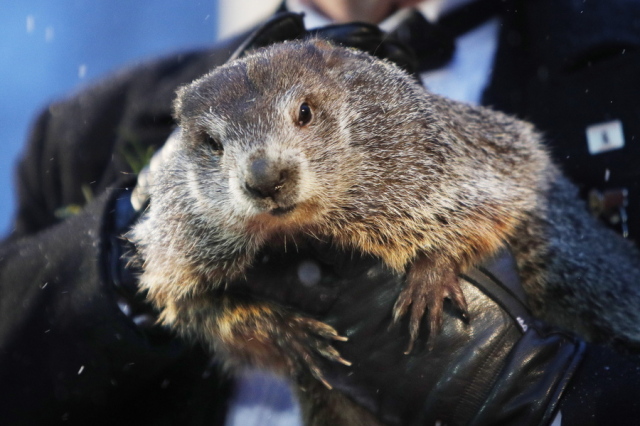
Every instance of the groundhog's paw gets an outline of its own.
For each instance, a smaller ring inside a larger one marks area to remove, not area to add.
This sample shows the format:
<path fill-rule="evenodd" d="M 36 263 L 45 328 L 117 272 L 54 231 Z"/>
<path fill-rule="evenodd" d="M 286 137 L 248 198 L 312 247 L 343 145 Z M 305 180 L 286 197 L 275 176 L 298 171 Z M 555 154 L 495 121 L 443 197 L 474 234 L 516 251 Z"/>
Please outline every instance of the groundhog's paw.
<path fill-rule="evenodd" d="M 334 328 L 324 323 L 310 318 L 292 316 L 285 319 L 287 324 L 283 324 L 284 333 L 278 333 L 274 336 L 276 345 L 281 348 L 283 354 L 288 357 L 294 370 L 307 369 L 318 380 L 331 390 L 332 386 L 325 379 L 318 361 L 318 355 L 326 359 L 349 366 L 351 363 L 340 356 L 339 352 L 332 346 L 332 341 L 347 341 L 346 337 L 340 336 Z"/>
<path fill-rule="evenodd" d="M 429 324 L 429 335 L 427 343 L 430 350 L 434 342 L 434 336 L 438 334 L 442 326 L 443 318 L 443 306 L 445 297 L 450 299 L 457 308 L 462 312 L 463 316 L 467 316 L 467 304 L 459 284 L 459 279 L 453 268 L 436 268 L 429 259 L 421 258 L 416 261 L 409 270 L 405 286 L 401 292 L 394 306 L 393 313 L 393 320 L 395 324 L 410 311 L 409 323 L 410 339 L 405 355 L 411 352 L 419 334 L 421 323 L 426 313 Z"/>
<path fill-rule="evenodd" d="M 305 374 L 309 373 L 328 388 L 332 388 L 325 378 L 321 368 L 322 358 L 349 366 L 351 363 L 340 356 L 339 352 L 332 346 L 332 341 L 347 341 L 346 337 L 341 336 L 331 327 L 321 322 L 308 318 L 304 318 L 274 307 L 256 304 L 251 308 L 268 313 L 248 322 L 237 322 L 228 329 L 227 337 L 223 337 L 221 347 L 228 356 L 228 360 L 234 364 L 268 369 L 295 380 Z"/>
<path fill-rule="evenodd" d="M 271 303 L 238 299 L 225 295 L 221 297 L 204 297 L 191 299 L 179 313 L 173 326 L 182 329 L 184 335 L 196 336 L 210 347 L 221 360 L 231 368 L 241 368 L 250 367 L 266 369 L 288 377 L 294 380 L 304 373 L 310 373 L 318 380 L 331 388 L 324 377 L 320 366 L 322 358 L 335 362 L 350 365 L 331 344 L 335 341 L 347 341 L 346 337 L 340 336 L 334 328 L 314 319 L 302 317 Z"/>

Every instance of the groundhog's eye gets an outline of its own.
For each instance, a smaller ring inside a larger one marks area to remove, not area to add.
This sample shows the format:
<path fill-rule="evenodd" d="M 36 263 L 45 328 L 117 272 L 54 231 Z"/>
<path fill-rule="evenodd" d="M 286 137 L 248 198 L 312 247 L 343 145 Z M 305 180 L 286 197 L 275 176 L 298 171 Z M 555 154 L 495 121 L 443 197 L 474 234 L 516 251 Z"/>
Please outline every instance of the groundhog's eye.
<path fill-rule="evenodd" d="M 223 149 L 223 147 L 221 143 L 215 138 L 207 134 L 205 136 L 205 140 L 206 144 L 210 146 L 213 150 L 217 152 L 222 153 Z"/>
<path fill-rule="evenodd" d="M 308 124 L 311 120 L 313 115 L 312 112 L 311 107 L 305 102 L 300 105 L 297 124 L 300 126 L 304 126 Z"/>

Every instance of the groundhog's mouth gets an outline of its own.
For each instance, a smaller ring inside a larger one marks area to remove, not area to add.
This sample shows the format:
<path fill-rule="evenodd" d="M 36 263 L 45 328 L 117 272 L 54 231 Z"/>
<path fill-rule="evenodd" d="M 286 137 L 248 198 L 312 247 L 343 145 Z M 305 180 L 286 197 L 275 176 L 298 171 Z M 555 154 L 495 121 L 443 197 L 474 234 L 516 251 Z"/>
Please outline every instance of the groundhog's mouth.
<path fill-rule="evenodd" d="M 277 207 L 273 209 L 270 210 L 269 213 L 274 216 L 281 216 L 285 215 L 289 213 L 295 209 L 296 205 L 295 204 L 290 206 L 284 207 Z"/>

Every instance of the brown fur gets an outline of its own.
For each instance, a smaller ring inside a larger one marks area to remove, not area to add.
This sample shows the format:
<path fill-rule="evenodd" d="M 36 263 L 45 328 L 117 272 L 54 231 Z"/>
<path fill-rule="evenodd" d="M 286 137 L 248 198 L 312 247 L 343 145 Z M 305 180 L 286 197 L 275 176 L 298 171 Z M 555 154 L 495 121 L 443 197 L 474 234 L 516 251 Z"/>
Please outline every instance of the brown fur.
<path fill-rule="evenodd" d="M 640 277 L 638 270 L 626 267 L 638 261 L 636 249 L 598 227 L 575 200 L 575 188 L 561 176 L 531 125 L 487 109 L 465 105 L 430 94 L 397 67 L 359 52 L 330 46 L 322 41 L 279 44 L 217 69 L 180 90 L 174 108 L 181 127 L 180 143 L 153 179 L 150 209 L 131 235 L 145 264 L 141 282 L 151 301 L 162 310 L 162 322 L 206 343 L 233 368 L 248 364 L 271 369 L 299 380 L 324 379 L 312 360 L 315 353 L 345 364 L 329 343 L 342 338 L 330 327 L 295 315 L 266 302 L 243 301 L 225 294 L 223 284 L 242 276 L 262 246 L 301 236 L 323 239 L 376 256 L 399 273 L 407 273 L 407 282 L 394 308 L 394 319 L 410 314 L 411 346 L 426 311 L 431 330 L 439 329 L 444 297 L 451 298 L 462 311 L 466 304 L 458 283 L 458 275 L 492 254 L 506 242 L 512 243 L 525 287 L 538 314 L 555 323 L 580 331 L 588 338 L 605 339 L 613 336 L 640 341 L 636 318 L 620 320 L 607 306 L 598 306 L 599 286 L 610 285 L 603 273 L 614 273 L 616 295 Z M 593 247 L 603 243 L 608 251 L 588 247 L 602 272 L 576 257 L 583 246 L 571 242 L 585 237 Z M 308 104 L 313 114 L 309 123 L 300 120 L 302 103 Z M 331 391 L 326 396 L 334 406 L 351 405 Z M 354 407 L 342 421 L 346 425 L 364 414 Z M 337 425 L 336 412 L 316 422 Z M 637 295 L 620 309 L 637 309 Z M 615 272 L 610 256 L 619 259 L 620 270 Z M 581 238 L 576 238 L 575 224 L 580 224 Z"/>

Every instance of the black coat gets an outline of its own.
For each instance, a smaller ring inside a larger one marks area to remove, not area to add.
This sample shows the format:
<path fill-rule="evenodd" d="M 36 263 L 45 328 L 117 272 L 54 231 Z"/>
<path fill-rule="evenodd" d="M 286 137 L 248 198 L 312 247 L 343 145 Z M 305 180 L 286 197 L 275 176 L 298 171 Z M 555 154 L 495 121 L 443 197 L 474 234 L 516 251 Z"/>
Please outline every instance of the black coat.
<path fill-rule="evenodd" d="M 104 269 L 105 233 L 114 190 L 132 180 L 129 154 L 140 148 L 160 146 L 172 130 L 171 105 L 175 89 L 225 61 L 240 42 L 239 37 L 208 51 L 187 53 L 132 67 L 48 108 L 38 118 L 17 172 L 18 204 L 14 232 L 0 247 L 0 419 L 2 424 L 118 424 L 209 424 L 222 416 L 229 386 L 209 365 L 208 357 L 199 348 L 187 349 L 173 343 L 155 344 L 142 334 L 116 306 L 116 295 Z M 591 2 L 546 0 L 521 4 L 509 1 L 491 84 L 485 95 L 485 103 L 534 121 L 549 137 L 553 151 L 568 173 L 587 189 L 624 186 L 630 189 L 630 229 L 638 236 L 640 209 L 640 143 L 640 79 L 640 4 L 627 0 Z M 586 148 L 585 127 L 614 119 L 622 120 L 626 145 L 622 149 L 592 156 Z M 71 206 L 87 204 L 76 216 L 63 220 L 60 213 Z M 83 188 L 94 195 L 87 203 Z M 603 181 L 607 167 L 610 175 L 608 182 Z"/>
<path fill-rule="evenodd" d="M 485 93 L 484 103 L 532 122 L 544 133 L 554 156 L 565 172 L 581 187 L 584 199 L 592 189 L 601 192 L 623 188 L 628 189 L 628 205 L 626 209 L 630 237 L 640 241 L 640 78 L 640 3 L 634 0 L 598 1 L 569 0 L 563 1 L 543 0 L 535 1 L 512 2 L 501 32 L 499 47 L 490 86 Z M 624 135 L 624 148 L 591 155 L 588 148 L 586 131 L 589 126 L 617 120 L 621 122 Z M 616 222 L 616 211 L 602 216 L 605 223 Z M 620 231 L 622 226 L 615 223 L 611 226 Z"/>

